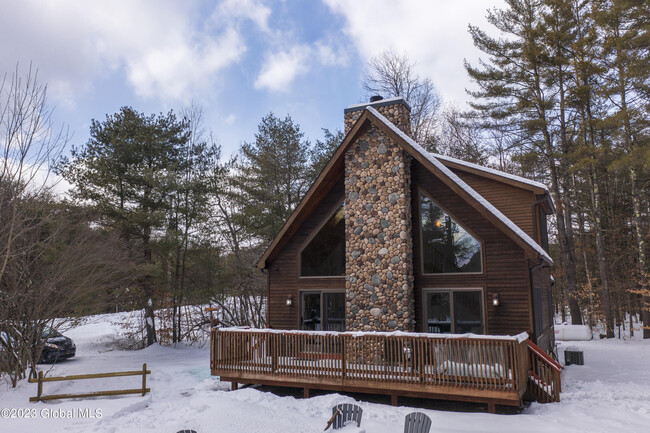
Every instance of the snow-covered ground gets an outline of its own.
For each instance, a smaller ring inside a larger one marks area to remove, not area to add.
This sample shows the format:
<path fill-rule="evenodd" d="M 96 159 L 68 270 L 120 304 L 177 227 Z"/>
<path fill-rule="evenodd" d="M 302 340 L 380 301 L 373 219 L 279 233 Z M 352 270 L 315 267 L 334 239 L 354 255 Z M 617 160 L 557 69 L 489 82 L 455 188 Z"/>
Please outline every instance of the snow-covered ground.
<path fill-rule="evenodd" d="M 0 409 L 15 409 L 13 415 L 36 415 L 32 418 L 16 419 L 0 417 L 0 432 L 176 432 L 183 429 L 193 429 L 199 433 L 218 432 L 268 432 L 273 433 L 322 432 L 331 414 L 331 407 L 338 403 L 356 401 L 352 397 L 331 393 L 305 399 L 277 395 L 252 388 L 228 391 L 230 385 L 210 376 L 208 350 L 182 346 L 174 348 L 157 346 L 138 351 L 110 351 L 110 341 L 120 328 L 114 323 L 123 317 L 122 313 L 93 317 L 80 326 L 65 333 L 77 343 L 77 357 L 54 366 L 42 365 L 44 369 L 52 369 L 49 375 L 60 375 L 140 369 L 145 361 L 152 372 L 147 381 L 152 391 L 145 398 L 139 395 L 29 403 L 29 397 L 36 395 L 36 385 L 23 381 L 16 390 L 0 383 Z M 413 410 L 424 411 L 433 421 L 431 433 L 446 432 L 647 432 L 650 426 L 650 341 L 634 340 L 596 340 L 584 342 L 559 342 L 560 359 L 566 346 L 577 346 L 584 350 L 585 366 L 567 366 L 562 375 L 562 403 L 534 404 L 515 415 L 498 415 L 413 408 L 358 401 L 364 410 L 361 427 L 368 433 L 391 433 L 403 431 L 404 416 Z M 44 384 L 44 394 L 82 392 L 104 389 L 138 388 L 141 384 L 139 376 Z M 79 417 L 91 413 L 95 418 Z"/>

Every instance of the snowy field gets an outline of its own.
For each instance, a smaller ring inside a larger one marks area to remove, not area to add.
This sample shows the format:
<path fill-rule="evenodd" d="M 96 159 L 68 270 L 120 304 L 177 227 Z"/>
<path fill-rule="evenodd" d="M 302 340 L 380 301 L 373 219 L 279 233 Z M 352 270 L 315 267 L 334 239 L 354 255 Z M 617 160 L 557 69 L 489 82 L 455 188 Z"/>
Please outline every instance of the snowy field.
<path fill-rule="evenodd" d="M 176 432 L 183 429 L 193 429 L 199 433 L 218 432 L 266 432 L 271 433 L 322 432 L 331 414 L 331 406 L 343 402 L 355 402 L 354 398 L 333 393 L 302 399 L 246 388 L 234 392 L 228 391 L 230 385 L 210 376 L 208 350 L 182 346 L 174 348 L 157 346 L 138 351 L 111 350 L 111 340 L 118 330 L 117 322 L 123 315 L 94 316 L 82 325 L 65 333 L 77 343 L 77 357 L 54 366 L 42 365 L 49 375 L 77 374 L 140 369 L 145 361 L 152 372 L 147 381 L 152 392 L 146 396 L 125 396 L 29 403 L 29 396 L 36 396 L 36 385 L 23 381 L 17 389 L 9 389 L 5 383 L 0 384 L 0 409 L 15 409 L 30 415 L 36 414 L 35 418 L 22 419 L 0 418 L 0 432 Z M 541 405 L 535 403 L 516 415 L 495 415 L 477 412 L 457 412 L 405 407 L 397 407 L 357 400 L 364 410 L 361 428 L 368 433 L 394 433 L 403 431 L 404 415 L 414 410 L 426 412 L 433 421 L 431 432 L 496 432 L 500 433 L 567 432 L 649 432 L 650 426 L 650 341 L 634 340 L 595 340 L 587 342 L 559 342 L 560 353 L 566 346 L 577 346 L 584 350 L 585 366 L 568 366 L 562 374 L 562 403 Z M 85 392 L 103 389 L 139 388 L 141 384 L 139 376 L 121 378 L 45 383 L 43 394 Z M 80 417 L 79 413 L 94 414 L 94 418 Z"/>

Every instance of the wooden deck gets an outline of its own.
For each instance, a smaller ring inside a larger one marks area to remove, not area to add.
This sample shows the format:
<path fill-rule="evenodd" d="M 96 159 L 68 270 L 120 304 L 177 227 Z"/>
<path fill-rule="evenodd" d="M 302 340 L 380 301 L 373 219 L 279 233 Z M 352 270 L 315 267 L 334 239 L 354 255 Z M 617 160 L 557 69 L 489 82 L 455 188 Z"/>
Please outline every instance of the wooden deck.
<path fill-rule="evenodd" d="M 559 401 L 559 368 L 547 368 L 548 360 L 530 350 L 530 343 L 525 334 L 516 337 L 484 336 L 452 336 L 412 333 L 368 333 L 285 331 L 229 328 L 211 330 L 211 372 L 223 381 L 231 381 L 236 389 L 238 382 L 304 388 L 306 397 L 311 389 L 372 393 L 390 395 L 395 403 L 398 396 L 405 396 L 487 403 L 490 410 L 494 410 L 494 405 L 520 406 L 524 394 L 532 383 L 539 395 L 538 400 Z"/>

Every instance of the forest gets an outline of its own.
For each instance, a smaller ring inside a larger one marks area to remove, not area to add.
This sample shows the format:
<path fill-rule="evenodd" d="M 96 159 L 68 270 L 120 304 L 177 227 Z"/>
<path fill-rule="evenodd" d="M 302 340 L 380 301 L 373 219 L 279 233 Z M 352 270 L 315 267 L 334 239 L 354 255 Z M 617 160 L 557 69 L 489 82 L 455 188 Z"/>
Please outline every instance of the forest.
<path fill-rule="evenodd" d="M 75 144 L 70 131 L 53 123 L 46 85 L 39 82 L 37 71 L 15 68 L 0 84 L 0 315 L 7 338 L 0 339 L 16 356 L 4 361 L 3 371 L 15 372 L 16 379 L 39 357 L 34 345 L 45 326 L 57 318 L 126 310 L 137 316 L 129 329 L 135 347 L 195 340 L 209 319 L 199 306 L 212 305 L 220 308 L 220 320 L 227 325 L 265 326 L 265 275 L 253 266 L 343 139 L 342 131 L 323 130 L 323 137 L 311 141 L 290 115 L 267 114 L 235 156 L 223 157 L 216 132 L 204 121 L 202 108 L 196 104 L 168 113 L 144 114 L 129 106 L 91 123 L 88 142 Z M 482 61 L 464 64 L 472 82 L 469 107 L 459 107 L 441 100 L 432 78 L 419 73 L 407 54 L 388 50 L 369 61 L 361 84 L 367 95 L 402 96 L 410 103 L 413 137 L 431 151 L 448 155 L 540 181 L 549 186 L 557 209 L 550 223 L 551 253 L 555 263 L 554 306 L 562 321 L 596 327 L 609 339 L 639 320 L 650 324 L 650 294 L 646 244 L 648 237 L 648 190 L 650 176 L 650 3 L 640 0 L 507 0 L 505 8 L 488 12 L 490 28 L 468 27 Z M 56 195 L 53 179 L 65 180 L 72 186 L 67 195 Z"/>

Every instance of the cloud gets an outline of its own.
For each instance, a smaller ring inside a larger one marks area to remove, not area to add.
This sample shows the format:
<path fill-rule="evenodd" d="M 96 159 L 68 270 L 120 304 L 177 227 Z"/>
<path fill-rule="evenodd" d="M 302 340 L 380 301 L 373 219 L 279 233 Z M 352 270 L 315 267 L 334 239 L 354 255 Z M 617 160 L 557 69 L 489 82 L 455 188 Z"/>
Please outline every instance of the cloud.
<path fill-rule="evenodd" d="M 480 54 L 473 46 L 468 30 L 468 24 L 479 25 L 483 28 L 489 28 L 485 19 L 486 9 L 503 6 L 503 0 L 464 0 L 461 8 L 459 2 L 444 0 L 427 1 L 409 0 L 400 1 L 388 0 L 323 0 L 333 13 L 343 16 L 345 23 L 343 32 L 351 40 L 361 57 L 365 61 L 385 50 L 390 49 L 400 53 L 404 51 L 415 64 L 419 74 L 431 78 L 446 100 L 467 100 L 464 89 L 469 83 L 463 64 L 463 56 L 471 53 Z M 476 57 L 467 60 L 475 61 Z"/>
<path fill-rule="evenodd" d="M 332 42 L 326 42 L 321 39 L 311 44 L 296 44 L 286 51 L 266 52 L 264 64 L 254 83 L 255 88 L 279 92 L 288 91 L 291 84 L 298 76 L 305 74 L 315 67 L 320 66 L 342 66 L 347 64 L 348 56 Z"/>
<path fill-rule="evenodd" d="M 231 113 L 227 115 L 227 116 L 224 120 L 224 121 L 227 125 L 231 125 L 237 120 L 237 116 L 235 114 Z"/>
<path fill-rule="evenodd" d="M 231 19 L 248 19 L 252 21 L 262 30 L 266 32 L 270 31 L 268 24 L 268 19 L 271 14 L 271 9 L 259 1 L 253 0 L 226 0 L 219 5 L 216 11 L 217 16 L 222 16 Z"/>
<path fill-rule="evenodd" d="M 286 91 L 291 83 L 297 76 L 307 72 L 309 68 L 307 64 L 309 56 L 311 52 L 311 48 L 305 45 L 293 46 L 289 51 L 273 53 L 267 53 L 265 62 L 254 84 L 255 88 L 260 89 L 267 89 L 273 91 Z"/>
<path fill-rule="evenodd" d="M 239 8 L 234 0 L 227 0 L 206 13 L 198 2 L 181 2 L 169 0 L 147 0 L 134 2 L 129 0 L 45 2 L 34 0 L 23 0 L 19 2 L 5 2 L 0 17 L 0 67 L 1 71 L 11 71 L 19 61 L 24 65 L 32 62 L 49 84 L 50 96 L 60 102 L 72 104 L 77 95 L 86 91 L 100 78 L 123 70 L 130 86 L 137 95 L 167 101 L 187 101 L 194 97 L 199 96 L 215 82 L 219 73 L 240 60 L 247 48 L 239 28 L 243 21 L 250 20 L 262 29 L 268 29 L 269 9 L 258 1 L 247 0 Z"/>

